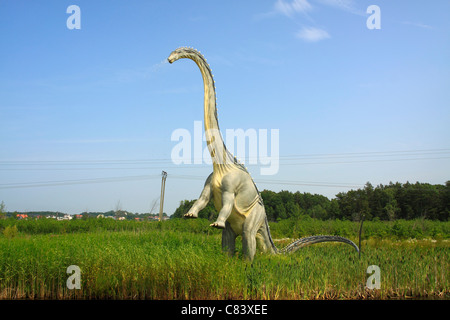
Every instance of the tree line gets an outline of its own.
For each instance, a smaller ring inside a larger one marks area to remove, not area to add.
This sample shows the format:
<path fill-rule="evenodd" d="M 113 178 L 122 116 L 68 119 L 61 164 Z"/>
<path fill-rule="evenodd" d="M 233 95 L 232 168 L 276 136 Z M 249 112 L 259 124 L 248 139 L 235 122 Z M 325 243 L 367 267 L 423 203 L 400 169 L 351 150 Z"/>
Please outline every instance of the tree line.
<path fill-rule="evenodd" d="M 141 220 L 152 220 L 159 217 L 159 213 L 135 213 L 129 212 L 125 210 L 110 210 L 105 212 L 82 212 L 78 214 L 71 216 L 81 216 L 81 219 L 87 219 L 101 217 L 112 217 L 117 218 L 122 217 L 126 220 L 134 220 L 137 218 Z M 68 215 L 69 214 L 57 211 L 35 211 L 17 212 L 19 211 L 12 212 L 4 210 L 6 207 L 3 201 L 0 204 L 0 219 L 5 218 L 17 218 L 18 215 L 22 214 L 26 214 L 30 218 L 34 218 L 61 217 Z M 162 216 L 167 217 L 167 213 L 164 212 Z"/>
<path fill-rule="evenodd" d="M 359 220 L 363 215 L 366 220 L 391 220 L 403 219 L 407 220 L 420 218 L 424 219 L 448 221 L 450 212 L 450 180 L 443 185 L 435 185 L 417 182 L 413 184 L 408 182 L 403 184 L 398 182 L 385 185 L 381 184 L 375 187 L 368 182 L 363 188 L 338 193 L 333 200 L 318 194 L 284 191 L 276 192 L 264 189 L 261 194 L 269 221 L 278 221 L 290 218 L 298 218 L 305 216 L 322 220 L 334 219 L 345 220 Z M 183 200 L 175 211 L 172 217 L 182 217 L 192 206 L 195 200 Z M 211 200 L 208 205 L 199 213 L 199 218 L 215 219 L 218 215 Z"/>

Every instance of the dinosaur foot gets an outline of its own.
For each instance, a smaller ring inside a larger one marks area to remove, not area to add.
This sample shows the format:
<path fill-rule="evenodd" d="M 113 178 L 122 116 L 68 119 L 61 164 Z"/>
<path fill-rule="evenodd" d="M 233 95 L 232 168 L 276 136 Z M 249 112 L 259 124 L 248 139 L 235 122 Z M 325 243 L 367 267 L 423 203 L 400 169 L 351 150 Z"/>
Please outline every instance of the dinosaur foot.
<path fill-rule="evenodd" d="M 219 221 L 217 221 L 209 225 L 212 227 L 220 229 L 224 229 L 225 227 L 225 222 Z"/>
<path fill-rule="evenodd" d="M 189 212 L 185 214 L 184 217 L 185 218 L 197 218 L 198 216 L 196 214 L 190 213 Z"/>

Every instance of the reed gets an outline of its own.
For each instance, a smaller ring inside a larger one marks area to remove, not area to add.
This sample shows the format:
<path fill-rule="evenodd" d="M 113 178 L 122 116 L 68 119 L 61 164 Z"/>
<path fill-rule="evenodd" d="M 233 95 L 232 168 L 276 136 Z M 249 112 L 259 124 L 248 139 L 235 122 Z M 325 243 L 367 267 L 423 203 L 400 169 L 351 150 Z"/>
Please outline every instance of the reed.
<path fill-rule="evenodd" d="M 449 298 L 449 240 L 412 239 L 403 240 L 393 236 L 387 239 L 366 236 L 362 242 L 362 254 L 360 259 L 351 247 L 343 244 L 326 243 L 304 248 L 290 255 L 272 255 L 258 254 L 252 263 L 243 261 L 238 240 L 237 255 L 231 258 L 221 252 L 220 232 L 209 229 L 207 221 L 176 220 L 161 223 L 116 221 L 98 222 L 68 221 L 63 230 L 58 224 L 64 221 L 49 222 L 55 224 L 46 229 L 32 221 L 2 222 L 4 227 L 16 224 L 18 231 L 14 237 L 0 235 L 0 299 L 334 299 Z M 365 287 L 367 279 L 366 269 L 370 265 L 378 265 L 381 270 L 381 289 L 369 290 Z M 70 265 L 78 265 L 81 271 L 81 289 L 69 290 L 65 284 L 69 275 L 65 272 Z"/>

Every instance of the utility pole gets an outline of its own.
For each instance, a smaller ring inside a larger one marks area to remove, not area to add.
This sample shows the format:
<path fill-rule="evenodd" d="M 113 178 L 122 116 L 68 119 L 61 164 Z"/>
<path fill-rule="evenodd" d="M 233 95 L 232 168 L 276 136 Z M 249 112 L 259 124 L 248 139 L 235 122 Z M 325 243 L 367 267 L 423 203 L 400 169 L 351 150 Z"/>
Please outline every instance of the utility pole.
<path fill-rule="evenodd" d="M 161 191 L 160 204 L 159 221 L 162 221 L 163 217 L 163 207 L 164 199 L 165 187 L 165 183 L 167 176 L 167 172 L 163 171 L 162 172 L 162 176 Z"/>

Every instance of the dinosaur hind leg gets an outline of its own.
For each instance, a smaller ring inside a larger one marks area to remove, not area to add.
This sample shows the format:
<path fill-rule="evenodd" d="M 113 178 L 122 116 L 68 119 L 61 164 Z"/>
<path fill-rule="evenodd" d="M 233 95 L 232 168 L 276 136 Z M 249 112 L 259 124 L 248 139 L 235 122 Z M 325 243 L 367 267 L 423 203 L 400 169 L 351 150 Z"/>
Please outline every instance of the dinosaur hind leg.
<path fill-rule="evenodd" d="M 263 207 L 258 205 L 253 208 L 251 213 L 247 217 L 244 223 L 243 228 L 242 239 L 243 253 L 245 258 L 252 261 L 256 253 L 257 238 L 260 245 L 261 245 L 261 233 L 257 234 L 264 222 L 264 212 Z"/>
<path fill-rule="evenodd" d="M 252 261 L 256 253 L 256 232 L 253 232 L 250 230 L 243 232 L 242 237 L 243 254 L 245 258 L 251 261 Z"/>
<path fill-rule="evenodd" d="M 265 253 L 275 253 L 275 252 L 273 248 L 271 240 L 270 242 L 270 237 L 268 233 L 268 230 L 264 222 L 260 227 L 256 236 L 257 238 L 257 243 L 261 251 Z"/>
<path fill-rule="evenodd" d="M 265 241 L 264 236 L 261 231 L 261 227 L 260 230 L 257 232 L 256 237 L 257 247 L 260 251 L 264 253 L 268 252 L 268 249 Z"/>
<path fill-rule="evenodd" d="M 237 236 L 236 235 L 228 222 L 225 222 L 225 227 L 222 232 L 222 250 L 227 253 L 231 256 L 233 256 L 235 252 L 235 241 Z"/>

